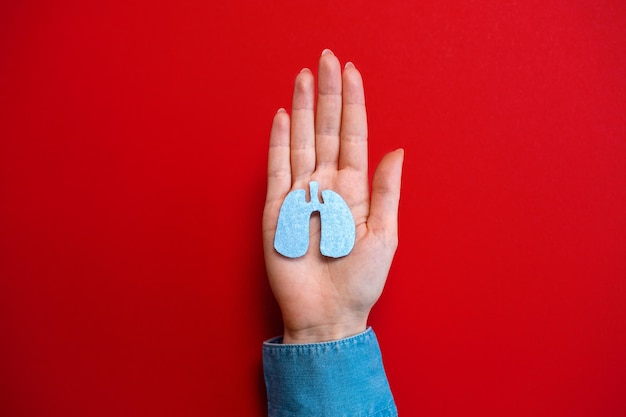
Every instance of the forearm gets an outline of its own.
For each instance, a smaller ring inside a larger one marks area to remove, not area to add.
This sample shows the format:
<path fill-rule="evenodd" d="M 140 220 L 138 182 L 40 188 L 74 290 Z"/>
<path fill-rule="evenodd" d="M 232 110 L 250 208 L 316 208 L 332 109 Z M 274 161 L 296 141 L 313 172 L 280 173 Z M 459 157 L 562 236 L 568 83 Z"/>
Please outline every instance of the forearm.
<path fill-rule="evenodd" d="M 264 375 L 267 389 L 269 417 L 327 416 L 397 417 L 397 411 L 384 369 L 380 350 L 376 336 L 372 329 L 368 327 L 366 331 L 354 336 L 330 342 L 303 344 L 282 344 L 282 338 L 271 339 L 263 344 Z"/>

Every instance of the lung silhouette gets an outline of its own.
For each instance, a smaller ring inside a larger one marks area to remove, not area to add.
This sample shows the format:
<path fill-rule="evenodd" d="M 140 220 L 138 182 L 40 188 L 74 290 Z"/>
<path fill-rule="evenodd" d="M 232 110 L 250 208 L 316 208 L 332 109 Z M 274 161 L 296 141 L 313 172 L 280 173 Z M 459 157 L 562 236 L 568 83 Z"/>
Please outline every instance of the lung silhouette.
<path fill-rule="evenodd" d="M 274 244 L 275 249 L 281 254 L 290 258 L 302 257 L 308 251 L 309 241 L 310 218 L 313 212 L 320 212 L 321 228 L 320 251 L 324 256 L 337 258 L 349 255 L 354 245 L 356 233 L 354 220 L 348 206 L 340 195 L 331 190 L 325 190 L 321 192 L 323 202 L 318 201 L 318 182 L 309 182 L 310 202 L 306 202 L 306 190 L 300 189 L 291 191 L 284 200 L 280 210 Z"/>

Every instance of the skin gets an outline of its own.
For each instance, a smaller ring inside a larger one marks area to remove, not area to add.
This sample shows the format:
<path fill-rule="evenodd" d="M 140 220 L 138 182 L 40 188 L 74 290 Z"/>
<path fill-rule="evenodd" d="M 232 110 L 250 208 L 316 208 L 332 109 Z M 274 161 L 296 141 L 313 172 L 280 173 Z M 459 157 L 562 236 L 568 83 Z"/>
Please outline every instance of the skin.
<path fill-rule="evenodd" d="M 330 50 L 324 50 L 319 60 L 317 107 L 315 111 L 315 81 L 313 73 L 305 67 L 295 78 L 291 116 L 282 108 L 275 114 L 271 130 L 268 163 L 268 185 L 263 220 L 264 254 L 270 285 L 281 309 L 284 325 L 283 343 L 311 343 L 334 340 L 354 335 L 366 330 L 369 313 L 382 293 L 398 242 L 398 208 L 404 152 L 400 149 L 385 155 L 376 168 L 372 183 L 371 196 L 368 180 L 368 156 L 367 119 L 362 78 L 355 66 L 349 61 L 342 70 L 339 60 Z M 318 181 L 320 190 L 329 189 L 340 194 L 351 209 L 356 225 L 356 239 L 354 248 L 348 256 L 338 259 L 325 257 L 319 252 L 320 216 L 312 215 L 309 249 L 305 256 L 293 259 L 282 256 L 274 249 L 273 244 L 280 207 L 287 194 L 294 189 L 308 189 L 309 181 Z"/>

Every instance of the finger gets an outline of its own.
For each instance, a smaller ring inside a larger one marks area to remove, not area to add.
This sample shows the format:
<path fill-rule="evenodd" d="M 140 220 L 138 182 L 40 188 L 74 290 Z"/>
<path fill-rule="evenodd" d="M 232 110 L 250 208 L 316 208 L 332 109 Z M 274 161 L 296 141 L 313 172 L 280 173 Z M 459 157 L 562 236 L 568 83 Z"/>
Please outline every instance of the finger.
<path fill-rule="evenodd" d="M 313 172 L 315 168 L 315 142 L 314 119 L 314 77 L 310 70 L 305 68 L 297 76 L 295 82 L 292 106 L 291 129 L 291 162 L 292 178 L 293 182 L 297 182 L 300 178 L 310 176 Z"/>
<path fill-rule="evenodd" d="M 363 84 L 361 76 L 359 72 L 352 63 L 347 63 L 343 72 L 343 93 L 342 116 L 340 138 L 339 170 L 348 168 L 356 170 L 367 177 L 367 122 Z"/>
<path fill-rule="evenodd" d="M 285 110 L 281 108 L 274 117 L 271 131 L 268 158 L 268 173 L 267 202 L 278 200 L 282 200 L 289 191 L 291 187 L 290 141 L 290 119 Z"/>
<path fill-rule="evenodd" d="M 317 107 L 315 123 L 315 140 L 317 161 L 317 167 L 329 166 L 334 169 L 337 169 L 339 149 L 339 138 L 341 123 L 342 89 L 341 67 L 339 61 L 333 53 L 329 49 L 325 49 L 322 54 L 319 61 L 318 76 L 318 90 Z"/>
<path fill-rule="evenodd" d="M 404 152 L 401 148 L 395 151 L 387 154 L 381 161 L 375 171 L 372 184 L 372 195 L 371 200 L 370 215 L 368 219 L 368 229 L 375 233 L 385 236 L 393 241 L 397 241 L 398 215 L 398 210 L 400 194 L 402 167 L 404 156 Z"/>

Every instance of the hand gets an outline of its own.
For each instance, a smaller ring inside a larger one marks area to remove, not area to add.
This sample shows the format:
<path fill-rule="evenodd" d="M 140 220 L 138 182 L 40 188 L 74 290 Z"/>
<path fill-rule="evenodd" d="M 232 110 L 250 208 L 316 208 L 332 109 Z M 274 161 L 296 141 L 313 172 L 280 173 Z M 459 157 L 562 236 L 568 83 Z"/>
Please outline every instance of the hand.
<path fill-rule="evenodd" d="M 270 145 L 268 161 L 268 186 L 263 221 L 263 235 L 266 266 L 271 287 L 281 309 L 284 325 L 283 343 L 307 343 L 334 340 L 360 333 L 366 329 L 369 312 L 381 295 L 397 245 L 397 218 L 403 157 L 403 149 L 385 155 L 374 173 L 370 203 L 368 176 L 367 123 L 362 76 L 352 63 L 347 63 L 342 73 L 339 61 L 331 51 L 325 50 L 319 60 L 317 110 L 314 111 L 314 77 L 311 71 L 305 68 L 297 75 L 294 88 L 291 118 L 283 108 L 274 117 L 270 138 Z M 320 216 L 315 214 L 311 218 L 309 251 L 301 258 L 287 258 L 279 254 L 273 246 L 280 207 L 286 195 L 293 189 L 309 189 L 309 181 L 318 181 L 320 190 L 330 189 L 340 194 L 351 209 L 356 225 L 356 240 L 352 253 L 342 258 L 328 258 L 320 254 Z"/>

